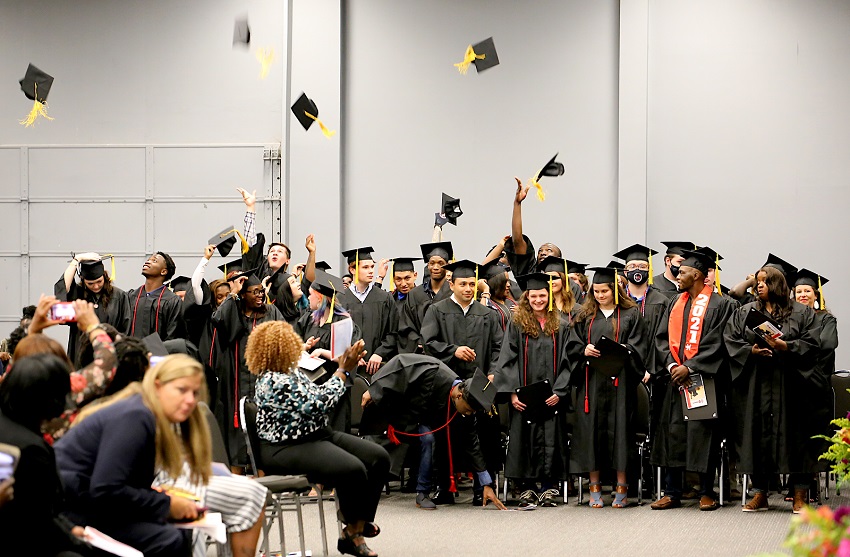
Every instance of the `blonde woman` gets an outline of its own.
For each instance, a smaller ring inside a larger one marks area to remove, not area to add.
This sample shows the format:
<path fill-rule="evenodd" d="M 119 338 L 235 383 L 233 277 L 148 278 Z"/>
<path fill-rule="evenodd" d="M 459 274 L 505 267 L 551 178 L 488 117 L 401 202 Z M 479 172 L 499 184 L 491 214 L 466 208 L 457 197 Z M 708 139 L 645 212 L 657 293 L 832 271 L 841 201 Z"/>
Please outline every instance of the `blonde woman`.
<path fill-rule="evenodd" d="M 90 405 L 77 418 L 72 428 L 55 446 L 57 461 L 68 501 L 68 514 L 76 523 L 91 525 L 122 542 L 142 551 L 147 556 L 188 556 L 190 551 L 190 536 L 171 526 L 168 521 L 196 519 L 200 511 L 196 501 L 179 495 L 156 491 L 151 487 L 157 469 L 175 477 L 180 476 L 185 462 L 188 466 L 190 479 L 197 484 L 206 484 L 211 474 L 211 456 L 210 435 L 206 420 L 196 404 L 207 396 L 203 367 L 190 357 L 177 354 L 168 357 L 148 372 L 141 383 L 133 383 L 106 402 Z"/>
<path fill-rule="evenodd" d="M 287 322 L 278 321 L 260 324 L 248 338 L 246 360 L 250 371 L 259 376 L 256 382 L 257 427 L 261 441 L 261 465 L 266 473 L 283 474 L 304 474 L 312 482 L 335 488 L 343 521 L 346 525 L 338 544 L 340 553 L 368 557 L 377 556 L 366 544 L 364 538 L 376 536 L 380 530 L 374 523 L 376 511 L 389 468 L 389 456 L 383 448 L 376 444 L 345 433 L 328 429 L 328 418 L 345 391 L 345 381 L 363 354 L 364 341 L 358 341 L 339 358 L 338 368 L 330 379 L 321 385 L 314 384 L 297 367 L 304 343 Z"/>

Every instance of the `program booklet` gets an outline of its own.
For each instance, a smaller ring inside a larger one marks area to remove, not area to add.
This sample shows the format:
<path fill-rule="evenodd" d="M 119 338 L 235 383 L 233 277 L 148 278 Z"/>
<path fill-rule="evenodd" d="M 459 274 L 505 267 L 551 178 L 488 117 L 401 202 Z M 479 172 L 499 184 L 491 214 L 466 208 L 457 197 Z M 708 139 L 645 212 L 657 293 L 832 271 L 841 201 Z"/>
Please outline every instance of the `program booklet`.
<path fill-rule="evenodd" d="M 334 360 L 340 356 L 351 346 L 354 328 L 353 320 L 348 318 L 331 324 L 331 359 Z"/>

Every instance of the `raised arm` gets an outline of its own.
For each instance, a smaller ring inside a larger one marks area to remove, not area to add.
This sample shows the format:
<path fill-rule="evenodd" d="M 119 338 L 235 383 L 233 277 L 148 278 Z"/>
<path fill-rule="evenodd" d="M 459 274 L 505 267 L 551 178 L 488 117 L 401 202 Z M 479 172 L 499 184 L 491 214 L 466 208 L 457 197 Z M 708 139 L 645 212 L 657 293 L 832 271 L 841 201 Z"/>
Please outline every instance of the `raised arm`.
<path fill-rule="evenodd" d="M 305 246 L 308 252 L 308 257 L 304 271 L 304 275 L 311 284 L 315 280 L 316 248 L 315 238 L 313 234 L 309 234 L 306 239 Z"/>
<path fill-rule="evenodd" d="M 517 176 L 515 178 L 517 185 L 513 207 L 511 226 L 511 235 L 513 247 L 513 252 L 518 255 L 524 255 L 527 251 L 527 247 L 526 242 L 523 236 L 522 215 L 522 204 L 528 193 L 530 186 L 523 186 L 521 181 Z"/>
<path fill-rule="evenodd" d="M 242 188 L 237 188 L 237 190 L 241 195 L 246 207 L 246 213 L 244 217 L 244 236 L 249 246 L 255 245 L 257 238 L 256 234 L 255 219 L 256 215 L 255 211 L 256 195 L 256 189 L 251 193 Z"/>

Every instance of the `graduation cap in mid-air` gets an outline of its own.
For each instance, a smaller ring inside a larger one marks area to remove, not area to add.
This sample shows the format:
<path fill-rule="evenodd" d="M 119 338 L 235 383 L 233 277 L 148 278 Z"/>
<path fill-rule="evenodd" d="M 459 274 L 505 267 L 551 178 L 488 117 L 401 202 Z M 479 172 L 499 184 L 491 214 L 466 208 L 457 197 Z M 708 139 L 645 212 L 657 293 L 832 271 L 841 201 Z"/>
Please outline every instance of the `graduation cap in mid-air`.
<path fill-rule="evenodd" d="M 31 127 L 39 116 L 43 117 L 49 120 L 54 120 L 46 113 L 46 105 L 47 97 L 53 84 L 54 78 L 32 64 L 29 64 L 24 77 L 19 82 L 22 90 L 27 98 L 33 101 L 33 105 L 29 115 L 18 122 L 26 127 Z"/>
<path fill-rule="evenodd" d="M 233 46 L 240 46 L 249 47 L 251 40 L 251 34 L 247 16 L 244 16 L 236 19 L 234 23 L 233 42 Z"/>
<path fill-rule="evenodd" d="M 328 129 L 322 121 L 318 118 L 319 112 L 318 108 L 315 102 L 309 98 L 303 91 L 300 96 L 291 107 L 291 109 L 296 118 L 305 130 L 308 130 L 314 121 L 318 124 L 323 134 L 330 139 L 336 132 Z"/>
<path fill-rule="evenodd" d="M 458 218 L 464 214 L 460 207 L 460 199 L 451 197 L 445 193 L 442 193 L 441 214 L 449 223 L 456 226 Z"/>
<path fill-rule="evenodd" d="M 478 73 L 493 67 L 499 65 L 499 60 L 492 36 L 478 43 L 469 45 L 465 52 L 464 59 L 460 62 L 454 65 L 463 76 L 467 73 L 470 64 L 474 64 Z"/>
<path fill-rule="evenodd" d="M 545 201 L 545 194 L 539 181 L 540 178 L 545 176 L 552 177 L 562 176 L 565 171 L 564 164 L 556 162 L 557 154 L 551 158 L 534 176 L 531 181 L 532 185 L 537 189 L 537 196 L 540 201 Z"/>

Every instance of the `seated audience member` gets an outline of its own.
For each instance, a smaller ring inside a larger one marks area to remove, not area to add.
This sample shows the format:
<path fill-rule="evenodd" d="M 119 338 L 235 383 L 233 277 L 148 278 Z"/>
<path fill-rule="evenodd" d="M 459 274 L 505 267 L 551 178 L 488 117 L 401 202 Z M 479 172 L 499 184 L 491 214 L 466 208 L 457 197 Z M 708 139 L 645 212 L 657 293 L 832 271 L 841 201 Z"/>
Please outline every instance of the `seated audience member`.
<path fill-rule="evenodd" d="M 339 365 L 332 378 L 320 386 L 311 382 L 297 366 L 304 342 L 285 321 L 260 324 L 249 338 L 246 357 L 250 371 L 258 375 L 255 398 L 258 406 L 257 427 L 261 443 L 261 462 L 265 472 L 277 474 L 305 474 L 310 481 L 335 488 L 343 521 L 346 525 L 338 542 L 338 549 L 341 553 L 367 557 L 377 555 L 365 544 L 364 537 L 376 536 L 380 529 L 373 522 L 389 468 L 389 455 L 379 445 L 343 432 L 331 430 L 328 426 L 329 415 L 345 392 L 345 379 L 354 371 L 363 352 L 364 343 L 361 339 L 340 356 Z"/>
<path fill-rule="evenodd" d="M 147 373 L 141 383 L 132 384 L 106 401 L 91 405 L 78 416 L 69 432 L 56 445 L 57 460 L 68 503 L 68 515 L 82 523 L 94 526 L 108 535 L 143 552 L 147 556 L 187 556 L 190 550 L 190 538 L 168 522 L 176 520 L 193 520 L 199 516 L 198 502 L 174 492 L 153 490 L 151 486 L 158 468 L 175 477 L 180 475 L 186 461 L 192 482 L 205 485 L 211 474 L 211 451 L 209 427 L 197 403 L 205 397 L 204 373 L 201 364 L 184 355 L 173 355 L 166 358 Z"/>

